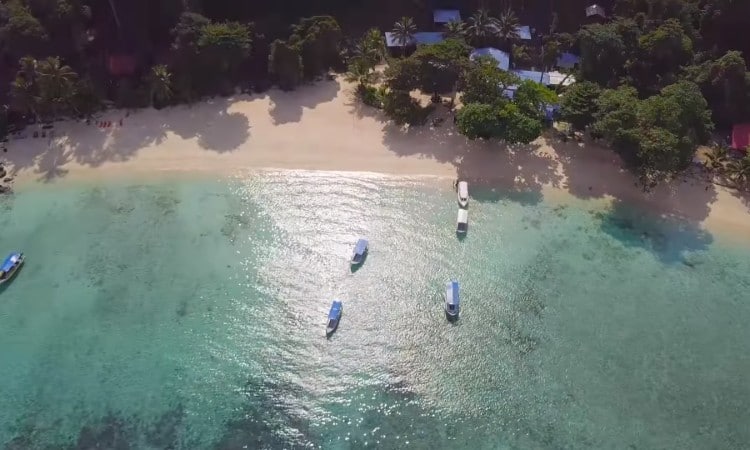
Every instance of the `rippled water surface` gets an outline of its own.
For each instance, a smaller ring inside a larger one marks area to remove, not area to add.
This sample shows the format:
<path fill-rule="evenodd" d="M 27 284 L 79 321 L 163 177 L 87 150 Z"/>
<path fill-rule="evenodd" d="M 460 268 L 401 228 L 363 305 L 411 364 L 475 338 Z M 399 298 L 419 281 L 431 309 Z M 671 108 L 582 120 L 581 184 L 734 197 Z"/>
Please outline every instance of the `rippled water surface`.
<path fill-rule="evenodd" d="M 472 192 L 469 236 L 459 241 L 454 234 L 457 203 L 446 181 L 338 173 L 269 171 L 227 181 L 176 181 L 37 187 L 0 202 L 0 251 L 24 250 L 28 263 L 0 293 L 0 445 L 15 449 L 52 448 L 422 448 L 426 449 L 541 448 L 747 448 L 750 437 L 749 343 L 750 339 L 750 248 L 723 245 L 713 236 L 688 225 L 658 220 L 619 204 L 607 211 L 544 203 L 487 189 Z M 462 284 L 462 316 L 454 325 L 446 322 L 440 298 L 445 282 L 455 276 Z M 339 331 L 328 341 L 324 336 L 327 311 L 333 298 L 344 300 L 344 314 Z M 370 253 L 364 265 L 354 273 L 347 264 L 353 244 L 360 235 L 370 238 Z"/>

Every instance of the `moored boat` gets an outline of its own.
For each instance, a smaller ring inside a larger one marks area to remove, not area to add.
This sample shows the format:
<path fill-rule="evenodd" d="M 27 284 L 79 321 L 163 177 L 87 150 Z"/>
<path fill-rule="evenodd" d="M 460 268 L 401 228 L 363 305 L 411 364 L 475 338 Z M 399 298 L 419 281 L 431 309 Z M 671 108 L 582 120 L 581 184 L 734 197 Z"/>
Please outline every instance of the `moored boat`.
<path fill-rule="evenodd" d="M 350 263 L 353 267 L 363 263 L 368 251 L 368 242 L 365 238 L 360 238 L 355 245 L 352 257 Z"/>
<path fill-rule="evenodd" d="M 446 284 L 445 299 L 445 310 L 448 320 L 454 320 L 458 318 L 460 309 L 459 292 L 459 284 L 456 280 L 452 280 Z"/>
<path fill-rule="evenodd" d="M 468 183 L 465 181 L 460 181 L 457 185 L 457 197 L 458 203 L 461 208 L 467 208 L 469 200 L 468 187 Z"/>
<path fill-rule="evenodd" d="M 459 208 L 457 218 L 457 223 L 456 234 L 462 235 L 467 233 L 468 225 L 468 210 Z"/>
<path fill-rule="evenodd" d="M 4 283 L 10 280 L 15 274 L 20 267 L 24 262 L 24 257 L 23 253 L 19 252 L 13 252 L 7 257 L 0 268 L 0 284 Z"/>
<path fill-rule="evenodd" d="M 340 319 L 342 314 L 342 310 L 343 306 L 341 301 L 335 299 L 332 304 L 331 308 L 329 312 L 328 321 L 326 329 L 326 336 L 329 337 L 335 332 L 339 324 Z"/>

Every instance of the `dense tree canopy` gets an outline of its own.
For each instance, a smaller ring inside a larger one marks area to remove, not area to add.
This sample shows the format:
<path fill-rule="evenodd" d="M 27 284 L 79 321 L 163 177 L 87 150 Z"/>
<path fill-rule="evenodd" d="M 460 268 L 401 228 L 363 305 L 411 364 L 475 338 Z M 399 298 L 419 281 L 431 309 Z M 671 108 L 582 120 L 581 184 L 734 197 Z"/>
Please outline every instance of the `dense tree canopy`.
<path fill-rule="evenodd" d="M 450 39 L 439 45 L 413 47 L 414 32 L 432 29 L 431 8 L 449 6 L 436 1 L 406 2 L 399 0 L 329 0 L 309 2 L 206 0 L 7 0 L 0 3 L 0 79 L 7 88 L 0 90 L 2 120 L 21 124 L 29 120 L 92 113 L 105 104 L 131 107 L 152 105 L 161 106 L 232 91 L 237 87 L 263 89 L 272 83 L 289 90 L 332 69 L 347 71 L 372 101 L 400 123 L 421 123 L 429 110 L 409 95 L 415 88 L 429 94 L 445 94 L 458 89 L 463 107 L 457 118 L 459 129 L 471 138 L 496 137 L 512 142 L 529 142 L 544 126 L 544 106 L 559 102 L 561 118 L 610 142 L 640 174 L 653 180 L 683 168 L 696 146 L 708 139 L 713 123 L 723 132 L 737 122 L 750 121 L 750 74 L 747 69 L 750 40 L 746 39 L 750 15 L 750 0 L 612 0 L 607 20 L 587 19 L 582 11 L 591 1 L 573 0 L 543 3 L 514 0 L 493 3 L 474 0 L 460 4 L 465 21 L 452 23 L 441 29 Z M 493 60 L 468 61 L 468 46 L 494 46 L 509 52 L 515 66 L 552 68 L 564 50 L 581 55 L 579 68 L 572 70 L 578 83 L 558 90 L 561 100 L 536 82 L 521 83 L 513 74 L 499 70 Z M 388 56 L 382 32 L 393 31 L 404 49 Z M 519 21 L 536 28 L 535 39 L 521 42 L 518 36 Z M 369 86 L 376 78 L 375 65 L 388 61 L 382 87 Z M 130 58 L 133 68 L 114 71 L 110 58 Z M 513 99 L 507 98 L 509 86 L 517 86 Z"/>
<path fill-rule="evenodd" d="M 657 180 L 685 169 L 692 159 L 697 145 L 705 143 L 713 128 L 707 104 L 696 85 L 686 80 L 666 87 L 659 94 L 641 100 L 637 96 L 637 90 L 627 87 L 603 91 L 597 103 L 598 111 L 595 115 L 596 119 L 592 126 L 594 133 L 608 140 L 619 153 L 646 179 L 650 181 Z"/>
<path fill-rule="evenodd" d="M 460 89 L 462 93 L 462 102 L 468 103 L 502 104 L 508 100 L 503 91 L 508 87 L 519 83 L 520 79 L 512 73 L 500 70 L 497 66 L 497 62 L 492 57 L 481 57 L 472 62 L 464 73 L 460 85 Z"/>
<path fill-rule="evenodd" d="M 469 63 L 470 48 L 461 40 L 449 39 L 435 45 L 421 46 L 411 57 L 418 62 L 419 67 L 417 71 L 417 86 L 425 92 L 436 93 L 446 93 L 454 90 L 461 75 Z"/>

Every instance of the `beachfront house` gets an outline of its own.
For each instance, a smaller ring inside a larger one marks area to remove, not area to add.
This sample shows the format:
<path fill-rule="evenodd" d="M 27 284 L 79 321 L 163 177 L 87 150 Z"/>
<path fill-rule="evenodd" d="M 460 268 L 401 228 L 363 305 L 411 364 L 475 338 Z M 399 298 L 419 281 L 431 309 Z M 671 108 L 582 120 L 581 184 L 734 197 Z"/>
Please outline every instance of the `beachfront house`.
<path fill-rule="evenodd" d="M 547 86 L 553 87 L 564 86 L 568 86 L 572 84 L 576 81 L 575 77 L 571 74 L 568 74 L 557 71 L 551 71 L 547 73 Z"/>
<path fill-rule="evenodd" d="M 443 32 L 416 32 L 411 42 L 407 43 L 405 47 L 413 47 L 417 45 L 430 45 L 442 42 L 445 38 Z M 397 48 L 401 48 L 402 44 L 398 41 L 392 32 L 384 32 L 385 36 L 386 46 L 390 49 Z"/>
<path fill-rule="evenodd" d="M 742 152 L 747 152 L 750 145 L 750 123 L 744 123 L 740 124 L 736 124 L 733 126 L 731 138 L 731 148 L 737 151 Z"/>
<path fill-rule="evenodd" d="M 550 83 L 549 75 L 544 72 L 532 70 L 516 70 L 510 71 L 517 76 L 523 81 L 528 80 L 533 81 L 540 84 L 549 85 Z"/>
<path fill-rule="evenodd" d="M 577 68 L 580 62 L 580 57 L 574 54 L 568 52 L 564 52 L 558 57 L 556 65 L 558 68 L 569 69 L 573 69 Z"/>
<path fill-rule="evenodd" d="M 497 61 L 497 67 L 502 70 L 508 71 L 510 67 L 510 55 L 503 51 L 496 48 L 490 47 L 481 48 L 475 49 L 471 52 L 470 57 L 473 60 L 478 58 L 482 56 L 489 56 Z"/>
<path fill-rule="evenodd" d="M 524 40 L 531 40 L 532 38 L 531 30 L 529 26 L 523 25 L 519 25 L 516 29 L 519 39 Z"/>
<path fill-rule="evenodd" d="M 444 25 L 451 22 L 458 22 L 461 20 L 460 11 L 452 9 L 437 9 L 433 11 L 433 20 L 436 25 Z"/>
<path fill-rule="evenodd" d="M 607 17 L 605 9 L 601 6 L 597 4 L 593 4 L 585 8 L 585 12 L 587 21 L 591 23 L 602 22 L 606 21 Z"/>

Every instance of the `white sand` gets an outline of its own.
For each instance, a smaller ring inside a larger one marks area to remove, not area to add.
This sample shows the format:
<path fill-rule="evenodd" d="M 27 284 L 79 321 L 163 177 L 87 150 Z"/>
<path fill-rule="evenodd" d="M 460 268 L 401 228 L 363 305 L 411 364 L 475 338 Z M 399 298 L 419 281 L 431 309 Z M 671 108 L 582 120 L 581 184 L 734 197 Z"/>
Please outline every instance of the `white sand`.
<path fill-rule="evenodd" d="M 750 200 L 737 192 L 692 179 L 660 187 L 647 195 L 634 185 L 635 178 L 622 168 L 619 158 L 612 152 L 593 144 L 562 143 L 554 139 L 540 139 L 531 145 L 510 148 L 499 142 L 470 142 L 455 132 L 450 115 L 445 110 L 437 111 L 446 121 L 437 128 L 425 127 L 403 130 L 386 121 L 378 111 L 360 104 L 352 97 L 352 86 L 340 81 L 323 82 L 288 93 L 273 90 L 260 96 L 219 99 L 157 111 L 144 109 L 126 117 L 123 111 L 111 111 L 98 120 L 112 121 L 112 127 L 105 128 L 73 122 L 56 123 L 56 139 L 30 138 L 12 141 L 4 157 L 6 167 L 19 183 L 38 182 L 48 183 L 85 178 L 108 178 L 133 174 L 196 173 L 235 175 L 252 168 L 277 168 L 375 172 L 444 177 L 447 185 L 457 178 L 490 184 L 506 189 L 533 193 L 566 201 L 589 200 L 609 203 L 615 201 L 636 202 L 665 216 L 688 219 L 712 231 L 725 231 L 736 237 L 750 237 Z"/>

